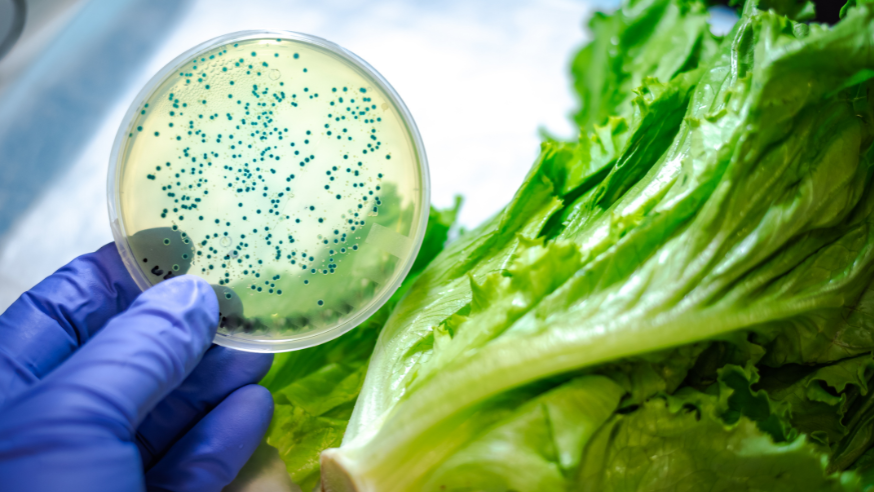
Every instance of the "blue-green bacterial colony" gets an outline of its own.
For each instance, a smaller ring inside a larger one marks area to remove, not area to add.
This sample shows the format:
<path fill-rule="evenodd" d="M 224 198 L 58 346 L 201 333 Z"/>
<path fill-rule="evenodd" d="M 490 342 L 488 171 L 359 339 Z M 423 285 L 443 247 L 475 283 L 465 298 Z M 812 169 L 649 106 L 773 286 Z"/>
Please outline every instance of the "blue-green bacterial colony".
<path fill-rule="evenodd" d="M 220 301 L 222 333 L 257 339 L 281 339 L 339 324 L 367 306 L 398 279 L 413 251 L 413 238 L 420 226 L 423 180 L 412 135 L 392 99 L 364 71 L 328 50 L 297 40 L 269 38 L 229 43 L 198 55 L 169 75 L 138 109 L 121 156 L 119 190 L 121 214 L 131 251 L 142 273 L 152 284 L 185 273 L 201 276 L 212 284 Z"/>

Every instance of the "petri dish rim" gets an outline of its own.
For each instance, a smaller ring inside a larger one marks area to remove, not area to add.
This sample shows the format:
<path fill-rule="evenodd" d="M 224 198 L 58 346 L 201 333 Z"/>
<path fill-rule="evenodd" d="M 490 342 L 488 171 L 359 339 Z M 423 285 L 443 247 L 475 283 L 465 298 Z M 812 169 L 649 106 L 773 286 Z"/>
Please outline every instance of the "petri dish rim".
<path fill-rule="evenodd" d="M 146 291 L 151 285 L 134 259 L 120 211 L 120 185 L 122 160 L 127 141 L 140 108 L 170 75 L 200 54 L 233 42 L 261 39 L 285 39 L 308 44 L 342 59 L 362 75 L 373 80 L 386 95 L 397 109 L 412 141 L 418 162 L 422 203 L 418 219 L 419 228 L 411 238 L 413 242 L 410 254 L 395 281 L 378 296 L 374 298 L 355 315 L 332 327 L 284 339 L 271 339 L 243 338 L 217 332 L 213 342 L 219 345 L 250 352 L 277 353 L 304 349 L 330 341 L 355 328 L 383 306 L 400 286 L 411 268 L 420 249 L 426 229 L 430 208 L 430 178 L 426 152 L 419 131 L 411 114 L 401 98 L 385 78 L 364 60 L 352 52 L 332 42 L 319 37 L 293 31 L 271 30 L 245 30 L 226 34 L 212 39 L 195 46 L 176 57 L 153 76 L 136 96 L 124 116 L 115 139 L 111 153 L 107 178 L 107 198 L 108 212 L 113 238 L 125 267 L 141 290 Z"/>

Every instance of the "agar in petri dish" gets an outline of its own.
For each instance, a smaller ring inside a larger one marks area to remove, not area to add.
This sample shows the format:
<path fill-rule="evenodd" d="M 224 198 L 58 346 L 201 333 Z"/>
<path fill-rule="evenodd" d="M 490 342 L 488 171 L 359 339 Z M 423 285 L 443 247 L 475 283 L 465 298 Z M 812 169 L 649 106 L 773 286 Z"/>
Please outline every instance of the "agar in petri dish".
<path fill-rule="evenodd" d="M 137 283 L 144 289 L 176 275 L 191 274 L 207 279 L 217 293 L 221 317 L 216 343 L 244 350 L 274 352 L 299 349 L 332 339 L 351 329 L 379 308 L 400 285 L 419 249 L 427 222 L 429 191 L 427 163 L 419 134 L 403 102 L 377 72 L 350 52 L 319 38 L 289 32 L 253 31 L 223 36 L 191 50 L 167 66 L 139 95 L 120 130 L 110 167 L 109 192 L 111 225 L 122 257 Z"/>

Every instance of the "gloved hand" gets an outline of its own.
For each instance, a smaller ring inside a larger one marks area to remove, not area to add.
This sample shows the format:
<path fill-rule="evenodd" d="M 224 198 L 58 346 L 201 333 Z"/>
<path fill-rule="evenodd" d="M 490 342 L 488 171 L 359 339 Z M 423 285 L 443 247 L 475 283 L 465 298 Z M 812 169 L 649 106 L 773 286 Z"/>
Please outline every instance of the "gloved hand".
<path fill-rule="evenodd" d="M 231 481 L 258 445 L 272 417 L 273 402 L 267 389 L 253 384 L 261 379 L 271 365 L 272 355 L 245 353 L 210 345 L 217 328 L 218 308 L 214 290 L 203 280 L 189 275 L 171 279 L 141 293 L 126 271 L 113 243 L 92 254 L 81 256 L 21 296 L 0 318 L 0 488 L 4 491 L 218 491 Z"/>

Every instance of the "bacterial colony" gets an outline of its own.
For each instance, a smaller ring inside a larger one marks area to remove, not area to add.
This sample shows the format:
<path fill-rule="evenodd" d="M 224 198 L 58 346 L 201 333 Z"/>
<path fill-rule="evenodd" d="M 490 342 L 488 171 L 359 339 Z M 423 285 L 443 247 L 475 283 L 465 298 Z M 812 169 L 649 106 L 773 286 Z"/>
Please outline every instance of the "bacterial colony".
<path fill-rule="evenodd" d="M 400 112 L 377 83 L 337 55 L 304 42 L 270 38 L 236 42 L 202 53 L 168 76 L 144 102 L 132 124 L 122 156 L 119 196 L 128 243 L 140 269 L 151 284 L 188 272 L 210 281 L 219 297 L 222 320 L 220 332 L 271 338 L 336 324 L 370 302 L 396 280 L 411 252 L 421 210 L 421 178 L 414 142 Z"/>

